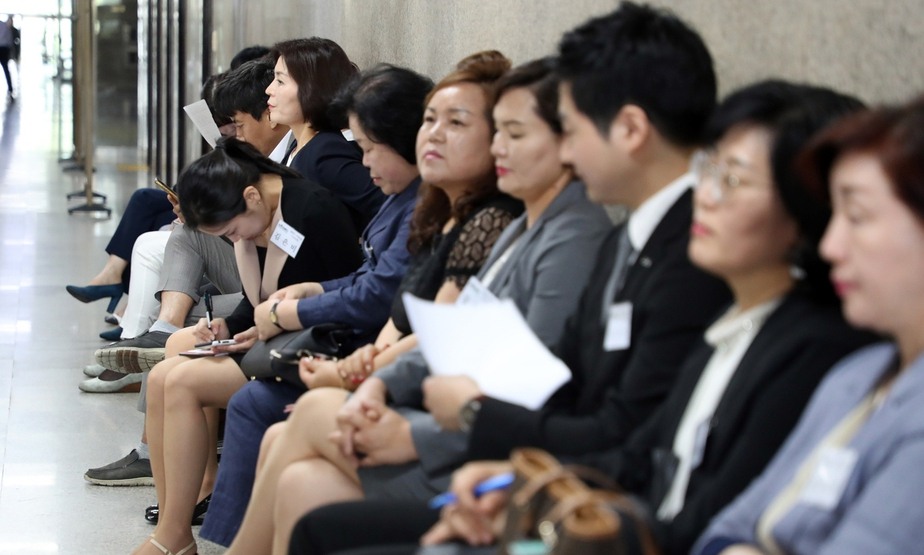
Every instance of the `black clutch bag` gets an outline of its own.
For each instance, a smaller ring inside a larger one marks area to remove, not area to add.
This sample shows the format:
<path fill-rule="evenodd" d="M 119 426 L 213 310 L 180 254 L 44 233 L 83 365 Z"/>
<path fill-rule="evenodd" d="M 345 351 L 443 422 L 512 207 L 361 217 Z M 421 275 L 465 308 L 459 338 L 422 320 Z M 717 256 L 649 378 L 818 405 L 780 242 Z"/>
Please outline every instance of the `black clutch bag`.
<path fill-rule="evenodd" d="M 301 381 L 298 371 L 298 365 L 301 358 L 308 356 L 324 357 L 332 359 L 341 358 L 349 353 L 343 352 L 343 344 L 352 334 L 351 328 L 343 324 L 326 323 L 313 326 L 301 331 L 277 336 L 264 343 L 258 343 L 247 354 L 240 364 L 245 374 L 252 379 L 274 380 L 288 383 L 298 388 L 307 390 L 307 386 Z"/>

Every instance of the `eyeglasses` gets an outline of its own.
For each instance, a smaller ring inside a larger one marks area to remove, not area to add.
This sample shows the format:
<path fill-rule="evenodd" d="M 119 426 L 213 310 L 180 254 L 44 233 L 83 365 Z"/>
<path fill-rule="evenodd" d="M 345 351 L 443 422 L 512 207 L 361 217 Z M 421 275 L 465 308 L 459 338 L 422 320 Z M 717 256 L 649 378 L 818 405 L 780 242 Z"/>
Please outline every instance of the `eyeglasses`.
<path fill-rule="evenodd" d="M 704 151 L 699 151 L 692 157 L 691 168 L 697 179 L 697 188 L 708 187 L 707 191 L 711 196 L 710 200 L 715 203 L 722 203 L 733 190 L 750 182 L 744 180 L 737 174 L 733 173 L 725 163 L 714 161 L 714 152 Z"/>

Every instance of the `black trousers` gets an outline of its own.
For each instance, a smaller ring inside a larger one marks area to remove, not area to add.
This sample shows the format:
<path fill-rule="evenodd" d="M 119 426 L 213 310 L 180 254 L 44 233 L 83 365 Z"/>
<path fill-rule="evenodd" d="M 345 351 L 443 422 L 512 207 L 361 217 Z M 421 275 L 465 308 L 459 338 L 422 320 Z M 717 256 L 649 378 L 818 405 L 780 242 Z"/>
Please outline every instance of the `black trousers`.
<path fill-rule="evenodd" d="M 8 87 L 8 90 L 11 94 L 13 91 L 12 80 L 9 69 L 9 61 L 11 58 L 11 47 L 7 46 L 0 46 L 0 66 L 2 66 L 2 70 L 6 79 Z"/>
<path fill-rule="evenodd" d="M 416 551 L 419 538 L 439 520 L 439 511 L 430 509 L 420 502 L 406 501 L 380 500 L 339 503 L 322 507 L 304 516 L 294 528 L 289 550 L 289 555 L 316 555 L 329 554 L 358 549 L 357 553 L 407 553 L 412 554 Z"/>

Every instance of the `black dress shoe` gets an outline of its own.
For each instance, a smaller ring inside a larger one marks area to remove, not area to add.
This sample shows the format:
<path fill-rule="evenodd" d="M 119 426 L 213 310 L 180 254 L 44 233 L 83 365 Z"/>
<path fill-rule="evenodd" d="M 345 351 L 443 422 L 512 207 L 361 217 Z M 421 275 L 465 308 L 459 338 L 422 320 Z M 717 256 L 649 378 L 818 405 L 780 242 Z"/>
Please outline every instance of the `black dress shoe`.
<path fill-rule="evenodd" d="M 211 495 L 209 495 L 195 506 L 192 521 L 192 526 L 201 525 L 203 522 L 211 499 Z M 152 524 L 157 524 L 159 517 L 159 508 L 157 504 L 146 507 L 145 512 L 145 520 Z"/>

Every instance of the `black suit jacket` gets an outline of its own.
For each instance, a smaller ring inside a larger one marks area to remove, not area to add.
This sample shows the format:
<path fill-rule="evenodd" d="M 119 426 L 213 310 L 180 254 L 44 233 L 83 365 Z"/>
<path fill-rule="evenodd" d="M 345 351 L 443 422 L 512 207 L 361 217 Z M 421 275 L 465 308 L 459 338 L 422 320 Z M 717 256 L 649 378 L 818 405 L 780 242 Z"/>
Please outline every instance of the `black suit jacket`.
<path fill-rule="evenodd" d="M 494 399 L 484 399 L 468 440 L 471 459 L 504 458 L 517 446 L 536 446 L 560 455 L 589 453 L 619 444 L 658 407 L 668 393 L 689 350 L 731 295 L 722 282 L 693 267 L 687 255 L 692 209 L 692 192 L 688 191 L 670 209 L 656 228 L 627 274 L 625 284 L 614 301 L 629 301 L 633 303 L 631 343 L 629 349 L 607 352 L 603 347 L 605 328 L 602 314 L 603 294 L 613 267 L 619 230 L 615 229 L 602 246 L 598 264 L 577 310 L 567 326 L 557 353 L 572 371 L 572 379 L 538 412 Z M 524 379 L 528 379 L 528 369 L 524 369 Z"/>
<path fill-rule="evenodd" d="M 290 166 L 298 171 L 306 178 L 329 190 L 347 206 L 353 220 L 356 235 L 360 235 L 384 202 L 386 197 L 372 181 L 368 169 L 362 165 L 362 152 L 355 142 L 346 140 L 340 131 L 322 131 L 312 138 L 296 155 Z"/>
<path fill-rule="evenodd" d="M 820 307 L 798 292 L 786 297 L 765 322 L 740 362 L 721 399 L 711 422 L 701 464 L 691 473 L 683 510 L 670 523 L 657 523 L 656 532 L 665 553 L 686 553 L 714 515 L 741 492 L 763 469 L 795 425 L 818 383 L 834 363 L 874 338 L 847 326 L 836 307 Z M 624 447 L 583 459 L 614 477 L 624 488 L 648 498 L 653 513 L 657 511 L 667 490 L 659 484 L 669 484 L 668 471 L 657 462 L 667 460 L 659 454 L 672 453 L 674 438 L 690 398 L 713 352 L 713 348 L 701 340 L 684 365 L 674 388 L 657 413 L 629 438 Z"/>
<path fill-rule="evenodd" d="M 277 280 L 278 288 L 304 282 L 320 282 L 344 276 L 357 269 L 363 261 L 362 251 L 347 208 L 331 192 L 308 180 L 300 178 L 284 177 L 279 209 L 285 222 L 305 236 L 295 258 L 286 256 Z M 246 295 L 232 313 L 226 319 L 228 329 L 235 333 L 246 330 L 254 324 L 253 315 L 254 307 Z M 262 266 L 266 264 L 265 251 L 259 255 Z M 246 272 L 240 269 L 242 275 Z"/>

